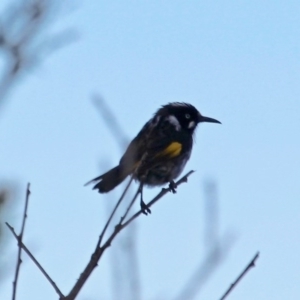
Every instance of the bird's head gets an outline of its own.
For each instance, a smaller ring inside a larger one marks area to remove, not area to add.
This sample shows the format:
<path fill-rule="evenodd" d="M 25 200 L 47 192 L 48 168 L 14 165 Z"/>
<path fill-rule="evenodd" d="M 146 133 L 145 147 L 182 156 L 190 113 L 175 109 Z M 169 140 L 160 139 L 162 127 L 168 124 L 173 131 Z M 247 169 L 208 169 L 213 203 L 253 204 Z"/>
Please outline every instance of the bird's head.
<path fill-rule="evenodd" d="M 215 119 L 208 117 L 203 116 L 193 105 L 186 103 L 178 102 L 174 102 L 163 106 L 156 114 L 164 116 L 172 125 L 174 125 L 177 131 L 184 130 L 188 131 L 193 132 L 199 123 L 202 122 L 218 123 L 221 124 L 221 122 Z"/>

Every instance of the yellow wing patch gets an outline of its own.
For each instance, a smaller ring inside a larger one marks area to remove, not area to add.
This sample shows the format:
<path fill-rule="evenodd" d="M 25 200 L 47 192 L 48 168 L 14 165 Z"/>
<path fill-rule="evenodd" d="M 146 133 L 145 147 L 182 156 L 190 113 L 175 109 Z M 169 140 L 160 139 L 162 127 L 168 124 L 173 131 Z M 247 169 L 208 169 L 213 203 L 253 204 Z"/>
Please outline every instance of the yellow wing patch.
<path fill-rule="evenodd" d="M 170 158 L 176 157 L 176 156 L 180 155 L 180 154 L 182 150 L 182 144 L 178 142 L 172 142 L 171 144 L 159 153 L 154 156 L 155 157 L 161 157 L 166 156 Z M 147 159 L 147 153 L 145 153 L 144 157 L 142 157 L 140 161 L 136 162 L 132 167 L 132 172 L 136 171 L 137 170 L 141 167 L 143 159 Z"/>
<path fill-rule="evenodd" d="M 181 152 L 182 148 L 182 144 L 178 142 L 172 142 L 171 144 L 160 153 L 156 156 L 163 156 L 174 157 L 178 156 Z"/>

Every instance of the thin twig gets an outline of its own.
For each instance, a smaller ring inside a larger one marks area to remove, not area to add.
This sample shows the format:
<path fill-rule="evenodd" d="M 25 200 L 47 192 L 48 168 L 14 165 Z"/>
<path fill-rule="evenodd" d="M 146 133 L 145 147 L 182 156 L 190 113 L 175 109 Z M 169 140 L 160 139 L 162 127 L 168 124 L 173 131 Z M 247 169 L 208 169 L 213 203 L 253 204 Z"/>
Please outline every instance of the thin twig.
<path fill-rule="evenodd" d="M 126 218 L 135 201 L 136 201 L 137 196 L 140 194 L 140 188 L 138 188 L 136 193 L 129 204 L 123 216 L 122 216 L 118 225 L 121 225 Z"/>
<path fill-rule="evenodd" d="M 145 205 L 150 208 L 153 204 L 154 204 L 161 198 L 166 194 L 169 192 L 171 192 L 171 188 L 163 188 L 159 194 L 152 200 L 147 204 Z M 190 171 L 175 183 L 176 185 L 177 186 L 178 186 L 183 183 L 187 182 L 188 177 L 193 173 L 196 171 L 192 170 Z M 125 227 L 130 223 L 137 217 L 144 212 L 141 210 L 140 210 L 137 212 L 130 218 L 124 223 L 123 222 L 122 226 Z"/>
<path fill-rule="evenodd" d="M 133 177 L 131 176 L 130 180 L 127 185 L 120 198 L 114 208 L 103 229 L 101 233 L 98 241 L 96 246 L 96 250 L 99 246 L 100 247 L 102 240 L 107 229 L 117 209 L 121 203 L 125 196 L 133 180 Z"/>
<path fill-rule="evenodd" d="M 102 245 L 103 250 L 107 248 L 111 245 L 111 243 L 117 234 L 127 226 L 140 215 L 142 214 L 143 210 L 141 209 L 137 212 L 125 222 L 122 224 L 116 226 L 114 231 L 104 244 Z M 147 207 L 150 207 L 160 199 L 166 194 L 169 192 L 171 192 L 171 188 L 163 188 L 159 194 L 152 200 L 147 204 L 146 203 Z M 176 183 L 177 188 L 180 184 L 187 182 L 188 177 L 195 171 L 191 170 L 193 171 L 190 171 L 179 180 Z"/>
<path fill-rule="evenodd" d="M 63 298 L 64 300 L 64 296 L 55 283 L 44 269 L 29 250 L 23 243 L 24 242 L 19 241 L 19 238 L 14 229 L 8 222 L 5 223 L 15 237 L 18 241 L 18 243 L 20 246 L 24 251 L 28 255 L 38 268 L 40 270 L 50 283 L 62 300 Z"/>
<path fill-rule="evenodd" d="M 112 299 L 123 299 L 125 292 L 128 299 L 133 299 L 137 300 L 141 299 L 140 294 L 140 280 L 136 242 L 137 236 L 137 223 L 132 223 L 118 240 L 118 247 L 114 247 L 112 255 L 110 255 L 112 270 Z M 96 95 L 92 97 L 93 103 L 103 120 L 115 141 L 119 147 L 122 155 L 124 150 L 130 141 L 124 131 L 124 127 L 120 122 L 119 118 L 115 114 L 111 106 L 106 102 L 104 98 L 96 94 Z M 136 196 L 132 195 L 132 192 L 126 194 L 128 200 L 132 199 L 130 203 L 123 201 L 118 209 L 121 211 L 126 211 L 120 219 L 119 225 L 125 220 L 131 209 L 138 195 L 139 191 L 137 192 Z"/>
<path fill-rule="evenodd" d="M 102 255 L 105 251 L 111 244 L 115 237 L 126 227 L 142 213 L 141 209 L 136 213 L 123 224 L 119 224 L 115 226 L 114 230 L 110 236 L 106 241 L 101 247 L 96 248 L 84 270 L 80 275 L 78 280 L 68 295 L 65 299 L 69 300 L 73 300 L 78 294 L 81 289 L 97 265 Z M 165 188 L 167 189 L 162 189 L 160 193 L 152 200 L 146 205 L 149 207 L 155 203 L 171 190 L 170 188 Z M 176 182 L 176 187 L 183 183 L 187 181 L 188 177 L 195 171 L 190 171 Z"/>
<path fill-rule="evenodd" d="M 230 286 L 223 295 L 220 299 L 220 300 L 224 300 L 231 292 L 236 286 L 239 282 L 246 274 L 252 267 L 255 267 L 255 263 L 259 256 L 259 252 L 257 252 L 250 262 L 242 272 L 237 278 Z"/>
<path fill-rule="evenodd" d="M 28 205 L 30 193 L 30 183 L 28 183 L 27 186 L 25 200 L 25 204 L 24 211 L 22 219 L 22 224 L 20 233 L 17 237 L 18 243 L 18 255 L 16 267 L 14 280 L 13 283 L 13 290 L 12 299 L 15 300 L 16 298 L 17 287 L 18 279 L 20 268 L 22 261 L 21 257 L 22 249 L 21 245 L 24 232 L 25 228 L 25 224 L 26 222 Z"/>

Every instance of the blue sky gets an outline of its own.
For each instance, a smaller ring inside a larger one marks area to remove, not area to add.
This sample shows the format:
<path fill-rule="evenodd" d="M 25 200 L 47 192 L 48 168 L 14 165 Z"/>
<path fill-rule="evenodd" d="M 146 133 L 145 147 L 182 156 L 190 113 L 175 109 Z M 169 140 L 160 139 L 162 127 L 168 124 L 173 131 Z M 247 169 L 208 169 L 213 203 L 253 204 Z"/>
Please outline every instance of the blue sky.
<path fill-rule="evenodd" d="M 115 139 L 92 103 L 91 96 L 97 94 L 102 96 L 114 112 L 128 137 L 133 138 L 144 124 L 161 105 L 173 101 L 184 101 L 194 104 L 203 114 L 220 120 L 223 125 L 201 124 L 198 129 L 192 156 L 185 170 L 196 169 L 188 184 L 181 186 L 176 195 L 168 195 L 153 207 L 152 215 L 138 219 L 138 257 L 141 277 L 142 299 L 172 299 L 180 291 L 188 277 L 205 257 L 204 230 L 204 181 L 214 179 L 218 186 L 220 222 L 220 235 L 230 231 L 236 238 L 225 261 L 211 277 L 196 299 L 218 299 L 229 285 L 258 250 L 262 253 L 256 265 L 228 299 L 294 299 L 299 297 L 300 254 L 300 157 L 300 99 L 300 5 L 298 1 L 136 1 L 89 1 L 65 4 L 47 33 L 71 27 L 78 31 L 79 40 L 45 58 L 35 71 L 28 71 L 10 93 L 0 115 L 0 181 L 18 188 L 5 220 L 18 229 L 26 184 L 31 181 L 32 193 L 24 241 L 66 294 L 87 262 L 105 220 L 107 202 L 116 200 L 122 189 L 115 189 L 110 197 L 100 195 L 82 184 L 118 162 L 121 154 Z M 19 299 L 54 299 L 54 292 L 30 260 L 24 256 L 19 286 Z M 79 299 L 111 299 L 110 258 L 108 252 L 80 294 Z M 2 252 L 7 269 L 5 280 L 1 282 L 0 299 L 9 299 L 17 248 L 13 239 L 7 231 L 7 245 Z M 151 199 L 160 189 L 147 189 L 144 196 Z"/>

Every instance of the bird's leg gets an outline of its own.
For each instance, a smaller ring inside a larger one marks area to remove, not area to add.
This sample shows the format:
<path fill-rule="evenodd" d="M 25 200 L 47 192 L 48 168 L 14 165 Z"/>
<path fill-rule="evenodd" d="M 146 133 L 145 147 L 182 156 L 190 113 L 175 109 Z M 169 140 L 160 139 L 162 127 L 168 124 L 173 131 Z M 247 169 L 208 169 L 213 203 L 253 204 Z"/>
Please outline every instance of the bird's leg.
<path fill-rule="evenodd" d="M 170 181 L 169 185 L 169 189 L 170 189 L 172 193 L 176 193 L 176 189 L 177 187 L 176 183 L 172 180 L 173 181 Z"/>
<path fill-rule="evenodd" d="M 146 215 L 151 214 L 151 210 L 150 209 L 145 203 L 143 200 L 143 183 L 141 183 L 139 187 L 140 199 L 140 204 L 142 212 L 142 213 Z"/>

